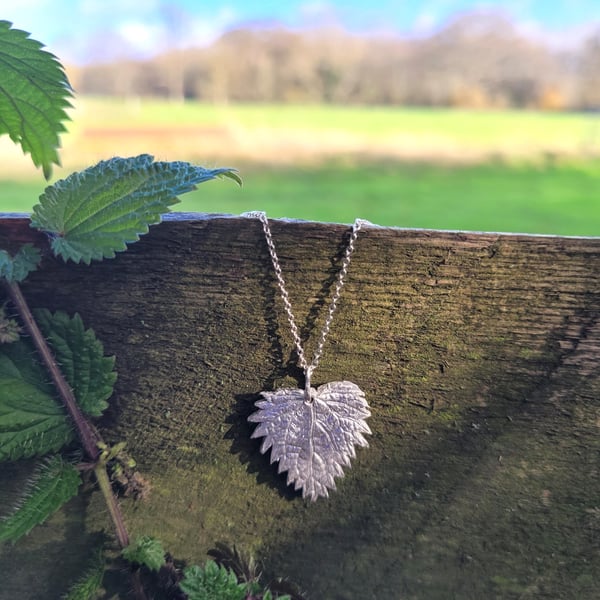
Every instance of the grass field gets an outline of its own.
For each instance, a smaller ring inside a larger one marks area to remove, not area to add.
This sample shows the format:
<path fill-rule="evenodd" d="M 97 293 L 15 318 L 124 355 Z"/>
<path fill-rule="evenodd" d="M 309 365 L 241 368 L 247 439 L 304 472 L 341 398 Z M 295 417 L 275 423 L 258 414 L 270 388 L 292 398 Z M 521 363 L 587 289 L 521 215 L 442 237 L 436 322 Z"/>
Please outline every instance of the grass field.
<path fill-rule="evenodd" d="M 542 233 L 568 235 L 600 235 L 600 167 L 595 156 L 600 153 L 598 117 L 593 115 L 364 108 L 271 106 L 239 106 L 169 105 L 163 102 L 137 103 L 110 100 L 84 99 L 74 112 L 69 134 L 64 137 L 63 169 L 57 169 L 57 178 L 114 154 L 125 156 L 147 151 L 164 160 L 188 160 L 209 166 L 239 166 L 245 184 L 241 189 L 228 181 L 206 182 L 198 191 L 184 196 L 176 210 L 235 213 L 258 209 L 266 210 L 270 216 L 348 222 L 359 216 L 379 224 L 412 227 Z M 0 211 L 29 211 L 45 185 L 40 176 L 10 143 L 0 146 Z"/>

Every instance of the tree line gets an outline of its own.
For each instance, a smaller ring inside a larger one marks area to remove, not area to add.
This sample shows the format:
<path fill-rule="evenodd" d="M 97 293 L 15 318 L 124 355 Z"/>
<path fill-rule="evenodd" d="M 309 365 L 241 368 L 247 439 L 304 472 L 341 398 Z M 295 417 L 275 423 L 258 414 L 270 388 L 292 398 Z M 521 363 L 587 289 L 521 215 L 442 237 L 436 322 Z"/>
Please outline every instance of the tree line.
<path fill-rule="evenodd" d="M 498 14 L 473 13 L 463 15 L 428 37 L 410 39 L 391 36 L 357 36 L 339 29 L 323 29 L 300 32 L 282 29 L 241 29 L 229 31 L 208 47 L 173 51 L 145 61 L 124 60 L 81 67 L 70 74 L 78 93 L 126 96 L 157 96 L 175 99 L 192 99 L 216 103 L 241 102 L 280 102 L 472 107 L 479 108 L 522 108 L 595 110 L 600 107 L 600 27 L 575 49 L 559 50 L 525 35 L 510 21 Z"/>

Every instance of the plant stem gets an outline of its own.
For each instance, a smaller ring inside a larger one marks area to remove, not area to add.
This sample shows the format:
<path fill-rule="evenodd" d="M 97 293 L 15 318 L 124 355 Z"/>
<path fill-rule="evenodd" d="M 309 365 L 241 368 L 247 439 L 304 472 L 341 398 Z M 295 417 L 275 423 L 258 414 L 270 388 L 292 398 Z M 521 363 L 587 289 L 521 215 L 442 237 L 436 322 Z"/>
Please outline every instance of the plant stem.
<path fill-rule="evenodd" d="M 99 454 L 98 443 L 100 439 L 80 410 L 71 388 L 61 372 L 49 347 L 34 318 L 18 284 L 13 281 L 5 281 L 5 285 L 11 299 L 19 313 L 25 328 L 29 334 L 42 360 L 50 375 L 60 397 L 75 426 L 84 449 L 89 458 L 94 462 L 98 460 Z"/>
<path fill-rule="evenodd" d="M 50 375 L 60 397 L 75 426 L 84 449 L 89 458 L 95 465 L 94 470 L 99 487 L 104 497 L 114 524 L 118 541 L 122 549 L 129 544 L 129 538 L 120 508 L 112 491 L 104 460 L 100 460 L 100 451 L 98 443 L 102 441 L 100 437 L 80 410 L 72 390 L 59 368 L 53 354 L 35 320 L 18 284 L 11 281 L 5 281 L 6 288 L 12 301 L 20 314 L 21 319 Z"/>
<path fill-rule="evenodd" d="M 79 408 L 72 390 L 59 368 L 53 354 L 35 320 L 18 284 L 12 281 L 4 281 L 11 299 L 18 311 L 25 327 L 31 338 L 43 362 L 50 374 L 54 384 L 76 428 L 85 451 L 88 456 L 95 464 L 94 471 L 101 491 L 105 499 L 115 526 L 117 538 L 121 547 L 125 547 L 130 543 L 119 506 L 112 491 L 106 468 L 106 460 L 100 460 L 100 450 L 98 444 L 101 439 Z"/>
<path fill-rule="evenodd" d="M 122 549 L 129 545 L 129 536 L 125 526 L 120 507 L 112 491 L 104 460 L 100 460 L 94 469 L 94 472 L 100 489 L 105 499 L 112 519 L 115 526 L 117 540 Z"/>
<path fill-rule="evenodd" d="M 106 503 L 115 528 L 117 540 L 121 548 L 129 546 L 129 535 L 126 528 L 120 506 L 113 492 L 107 470 L 106 460 L 100 455 L 99 442 L 103 442 L 99 435 L 93 428 L 78 406 L 72 390 L 59 368 L 54 356 L 36 322 L 18 283 L 4 280 L 9 295 L 20 316 L 26 330 L 29 334 L 44 364 L 50 375 L 60 397 L 77 430 L 80 440 L 88 457 L 94 464 L 94 471 L 98 485 Z M 138 575 L 132 575 L 135 590 L 135 594 L 138 600 L 147 600 Z"/>
<path fill-rule="evenodd" d="M 88 422 L 77 405 L 73 391 L 56 363 L 56 360 L 36 322 L 18 284 L 14 281 L 4 281 L 5 285 L 9 295 L 18 311 L 22 321 L 34 344 L 63 402 L 74 424 L 84 449 L 89 458 L 95 462 L 100 454 L 98 447 L 99 437 Z"/>

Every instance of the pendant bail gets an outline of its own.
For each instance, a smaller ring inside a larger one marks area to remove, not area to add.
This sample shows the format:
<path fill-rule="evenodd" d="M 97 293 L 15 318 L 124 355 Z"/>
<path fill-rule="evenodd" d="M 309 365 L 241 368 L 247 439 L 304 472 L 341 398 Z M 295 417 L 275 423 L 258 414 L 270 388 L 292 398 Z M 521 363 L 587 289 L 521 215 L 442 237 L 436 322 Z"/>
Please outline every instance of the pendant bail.
<path fill-rule="evenodd" d="M 305 380 L 304 399 L 305 403 L 311 404 L 313 400 L 313 397 L 311 385 L 311 381 L 312 373 L 314 369 L 314 365 L 308 365 L 305 370 Z"/>

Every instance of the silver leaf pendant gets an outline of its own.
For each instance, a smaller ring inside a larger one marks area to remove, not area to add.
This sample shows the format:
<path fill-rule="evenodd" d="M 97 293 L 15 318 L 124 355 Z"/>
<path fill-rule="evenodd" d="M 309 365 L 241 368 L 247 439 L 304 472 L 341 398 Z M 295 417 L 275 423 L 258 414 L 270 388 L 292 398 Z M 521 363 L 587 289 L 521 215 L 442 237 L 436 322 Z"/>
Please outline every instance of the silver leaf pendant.
<path fill-rule="evenodd" d="M 310 388 L 310 401 L 306 400 L 305 389 L 284 388 L 271 392 L 261 392 L 263 399 L 254 403 L 259 410 L 248 416 L 248 421 L 258 424 L 251 438 L 264 437 L 260 452 L 265 453 L 271 448 L 271 463 L 279 461 L 278 472 L 288 471 L 287 484 L 294 484 L 295 490 L 302 488 L 302 496 L 314 501 L 320 496 L 328 497 L 328 489 L 336 489 L 334 478 L 343 476 L 343 467 L 348 467 L 352 458 L 356 457 L 355 446 L 367 447 L 368 443 L 363 434 L 372 434 L 365 420 L 371 415 L 364 393 L 357 385 L 348 381 L 338 381 L 325 384 L 317 388 Z"/>

